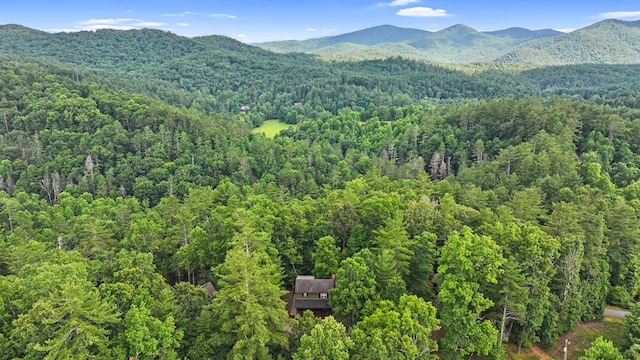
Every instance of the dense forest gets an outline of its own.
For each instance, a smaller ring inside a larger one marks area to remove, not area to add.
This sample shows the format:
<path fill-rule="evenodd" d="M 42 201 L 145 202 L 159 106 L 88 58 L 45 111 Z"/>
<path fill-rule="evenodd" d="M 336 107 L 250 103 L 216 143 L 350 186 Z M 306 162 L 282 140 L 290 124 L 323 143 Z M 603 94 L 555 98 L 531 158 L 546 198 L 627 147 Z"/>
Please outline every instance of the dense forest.
<path fill-rule="evenodd" d="M 396 57 L 383 60 L 327 62 L 305 54 L 276 54 L 220 36 L 189 38 L 151 29 L 125 31 L 107 30 L 89 32 L 49 34 L 15 25 L 0 25 L 0 49 L 0 53 L 40 60 L 47 65 L 54 63 L 71 65 L 77 76 L 99 75 L 99 82 L 108 81 L 113 87 L 159 99 L 176 106 L 191 108 L 210 113 L 228 112 L 237 113 L 243 105 L 251 107 L 251 121 L 258 126 L 263 120 L 276 118 L 289 123 L 297 123 L 298 117 L 317 118 L 323 110 L 336 114 L 341 108 L 349 108 L 368 115 L 380 106 L 393 107 L 405 106 L 426 99 L 444 100 L 534 96 L 547 98 L 559 95 L 587 98 L 595 97 L 614 98 L 636 95 L 640 90 L 637 78 L 640 65 L 579 65 L 536 68 L 500 64 L 448 65 L 427 63 Z"/>
<path fill-rule="evenodd" d="M 271 359 L 430 359 L 505 358 L 505 344 L 524 350 L 536 342 L 548 347 L 581 322 L 602 319 L 605 304 L 630 307 L 640 298 L 640 80 L 637 66 L 588 65 L 531 69 L 482 65 L 467 67 L 435 66 L 400 58 L 346 63 L 325 63 L 305 55 L 278 55 L 220 38 L 182 39 L 152 30 L 54 35 L 67 38 L 49 45 L 51 53 L 13 53 L 6 48 L 34 49 L 19 42 L 3 43 L 0 65 L 0 345 L 1 359 Z M 284 306 L 297 274 L 338 279 L 328 296 L 334 315 L 320 320 L 308 312 L 290 319 Z M 640 306 L 634 306 L 627 322 L 623 352 L 629 360 L 640 354 Z M 138 36 L 148 40 L 141 52 L 150 56 L 129 64 L 125 49 L 96 50 L 97 44 L 132 44 Z M 268 117 L 296 125 L 272 139 L 250 131 Z M 30 42 L 54 36 L 8 26 Z M 216 287 L 215 297 L 199 287 L 208 281 Z M 169 36 L 179 45 L 153 45 Z M 159 48 L 182 56 L 153 56 Z M 65 53 L 63 44 L 76 41 L 78 46 Z M 205 49 L 190 55 L 186 44 Z M 229 46 L 212 51 L 209 42 Z M 101 54 L 104 64 L 91 64 Z"/>

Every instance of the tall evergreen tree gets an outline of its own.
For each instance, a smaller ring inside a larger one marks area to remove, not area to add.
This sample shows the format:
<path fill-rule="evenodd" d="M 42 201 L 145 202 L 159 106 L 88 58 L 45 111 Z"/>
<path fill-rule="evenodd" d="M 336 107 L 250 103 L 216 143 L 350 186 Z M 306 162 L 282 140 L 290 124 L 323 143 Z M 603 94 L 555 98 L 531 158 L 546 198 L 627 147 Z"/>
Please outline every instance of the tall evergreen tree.
<path fill-rule="evenodd" d="M 105 301 L 89 283 L 78 282 L 64 284 L 50 295 L 37 301 L 27 313 L 21 315 L 14 322 L 13 336 L 23 348 L 27 358 L 67 359 L 110 358 L 113 345 L 110 341 L 110 329 L 119 321 L 115 306 Z"/>
<path fill-rule="evenodd" d="M 391 256 L 393 274 L 405 276 L 410 273 L 409 269 L 410 261 L 413 255 L 412 244 L 408 236 L 406 228 L 403 222 L 403 217 L 402 212 L 397 211 L 394 216 L 388 219 L 385 223 L 384 227 L 376 231 L 375 244 L 375 249 L 380 253 L 387 250 Z"/>
<path fill-rule="evenodd" d="M 219 329 L 217 334 L 212 334 L 219 339 L 221 345 L 230 345 L 231 349 L 228 355 L 229 359 L 270 359 L 269 346 L 286 346 L 287 342 L 284 326 L 288 320 L 284 302 L 281 298 L 287 293 L 280 288 L 282 276 L 278 268 L 264 251 L 254 250 L 245 236 L 246 242 L 238 244 L 227 252 L 225 262 L 217 269 L 220 277 L 218 284 L 220 288 L 211 306 L 213 313 L 213 321 L 219 323 Z"/>

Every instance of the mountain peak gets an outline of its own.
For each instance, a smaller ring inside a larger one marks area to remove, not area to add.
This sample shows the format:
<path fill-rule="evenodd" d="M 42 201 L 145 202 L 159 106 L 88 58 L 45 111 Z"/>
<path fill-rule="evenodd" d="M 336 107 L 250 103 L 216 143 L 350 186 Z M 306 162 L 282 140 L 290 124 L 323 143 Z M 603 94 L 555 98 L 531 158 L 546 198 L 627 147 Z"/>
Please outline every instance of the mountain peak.
<path fill-rule="evenodd" d="M 27 33 L 40 34 L 47 34 L 49 33 L 39 30 L 30 28 L 22 25 L 14 24 L 0 24 L 0 32 L 6 32 L 10 31 L 15 32 L 19 31 Z"/>
<path fill-rule="evenodd" d="M 640 27 L 640 20 L 631 21 L 627 21 L 618 19 L 606 19 L 604 20 L 603 20 L 583 28 L 584 29 L 596 28 L 604 26 L 612 26 L 635 27 Z"/>
<path fill-rule="evenodd" d="M 451 26 L 444 29 L 440 31 L 438 31 L 438 33 L 447 32 L 460 32 L 475 33 L 479 33 L 479 31 L 467 25 L 461 24 L 457 24 L 452 26 Z"/>
<path fill-rule="evenodd" d="M 512 27 L 507 29 L 494 31 L 489 31 L 485 32 L 486 34 L 499 37 L 510 38 L 518 40 L 526 40 L 535 38 L 546 37 L 554 36 L 563 34 L 562 32 L 555 30 L 550 29 L 532 30 L 520 27 Z"/>
<path fill-rule="evenodd" d="M 422 35 L 427 31 L 416 29 L 404 28 L 386 24 L 365 29 L 341 35 L 325 38 L 326 42 L 325 46 L 346 42 L 363 45 L 375 45 L 385 43 L 406 41 Z"/>

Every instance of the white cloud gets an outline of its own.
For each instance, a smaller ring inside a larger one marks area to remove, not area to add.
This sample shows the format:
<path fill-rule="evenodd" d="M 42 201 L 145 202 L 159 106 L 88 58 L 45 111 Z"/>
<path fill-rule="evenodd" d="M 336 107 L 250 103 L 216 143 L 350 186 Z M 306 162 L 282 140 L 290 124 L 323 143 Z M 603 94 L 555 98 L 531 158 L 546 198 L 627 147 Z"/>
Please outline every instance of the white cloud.
<path fill-rule="evenodd" d="M 91 19 L 83 21 L 78 22 L 78 24 L 83 25 L 110 25 L 135 21 L 135 19 L 131 18 L 107 18 L 103 19 Z"/>
<path fill-rule="evenodd" d="M 242 38 L 240 39 L 245 38 L 248 36 L 244 34 L 238 34 L 234 37 L 238 38 Z"/>
<path fill-rule="evenodd" d="M 166 30 L 166 22 L 147 21 L 133 18 L 103 18 L 101 19 L 90 19 L 76 22 L 75 28 L 51 29 L 52 32 L 66 32 L 89 31 L 93 31 L 103 29 L 128 30 L 146 28 L 160 28 Z"/>
<path fill-rule="evenodd" d="M 178 26 L 185 27 L 190 25 L 189 23 L 185 23 L 181 22 L 182 23 L 177 23 L 176 26 Z"/>
<path fill-rule="evenodd" d="M 565 33 L 569 33 L 574 31 L 578 29 L 576 28 L 557 28 L 559 29 L 554 29 L 554 30 Z"/>
<path fill-rule="evenodd" d="M 597 16 L 600 18 L 607 19 L 621 19 L 636 18 L 640 18 L 640 11 L 613 11 L 611 12 L 607 12 L 601 13 Z"/>
<path fill-rule="evenodd" d="M 306 28 L 306 31 L 313 32 L 319 31 L 317 30 L 319 29 L 315 28 L 309 27 L 311 28 Z"/>
<path fill-rule="evenodd" d="M 396 14 L 399 16 L 418 17 L 446 17 L 450 16 L 445 9 L 434 9 L 427 7 L 414 7 L 412 8 L 407 8 L 399 10 Z"/>

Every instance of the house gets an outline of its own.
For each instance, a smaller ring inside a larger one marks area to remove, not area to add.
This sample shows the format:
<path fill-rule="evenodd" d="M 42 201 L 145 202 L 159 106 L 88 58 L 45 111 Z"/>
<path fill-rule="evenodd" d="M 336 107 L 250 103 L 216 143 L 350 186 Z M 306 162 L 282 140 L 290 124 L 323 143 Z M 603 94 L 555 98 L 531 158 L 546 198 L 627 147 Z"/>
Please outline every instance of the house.
<path fill-rule="evenodd" d="M 317 316 L 322 317 L 330 316 L 332 312 L 329 303 L 329 292 L 335 285 L 335 278 L 333 275 L 331 279 L 316 279 L 314 276 L 301 275 L 297 276 L 294 288 L 289 305 L 289 314 L 292 318 L 297 314 L 309 309 Z"/>
<path fill-rule="evenodd" d="M 241 106 L 240 111 L 246 113 L 250 112 L 251 111 L 251 107 L 247 106 Z"/>
<path fill-rule="evenodd" d="M 210 282 L 208 282 L 200 286 L 202 289 L 206 291 L 210 299 L 211 299 L 214 297 L 215 297 L 216 290 L 212 283 Z"/>

